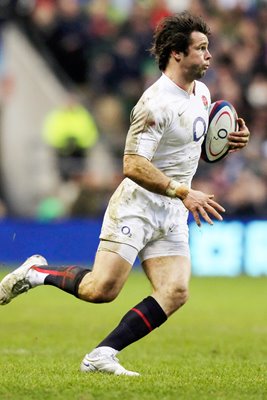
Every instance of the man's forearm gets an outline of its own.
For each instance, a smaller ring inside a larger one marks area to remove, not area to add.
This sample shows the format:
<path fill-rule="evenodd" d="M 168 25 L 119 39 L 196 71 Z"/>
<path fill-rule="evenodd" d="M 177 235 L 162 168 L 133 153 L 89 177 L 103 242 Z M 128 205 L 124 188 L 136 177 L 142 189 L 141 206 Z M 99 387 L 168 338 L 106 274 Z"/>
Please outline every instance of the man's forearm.
<path fill-rule="evenodd" d="M 187 195 L 189 191 L 186 186 L 174 181 L 158 169 L 148 160 L 144 157 L 136 155 L 124 155 L 124 174 L 138 184 L 148 190 L 152 192 L 171 197 L 178 197 L 183 200 Z"/>

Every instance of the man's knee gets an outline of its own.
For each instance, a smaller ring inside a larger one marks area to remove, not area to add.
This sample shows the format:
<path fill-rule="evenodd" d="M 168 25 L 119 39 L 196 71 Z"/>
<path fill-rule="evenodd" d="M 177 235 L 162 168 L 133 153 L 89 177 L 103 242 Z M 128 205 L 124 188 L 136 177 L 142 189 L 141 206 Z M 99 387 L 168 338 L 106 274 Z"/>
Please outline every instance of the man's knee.
<path fill-rule="evenodd" d="M 179 287 L 174 290 L 174 294 L 173 296 L 175 300 L 178 307 L 176 308 L 179 308 L 184 305 L 187 301 L 189 297 L 189 291 L 187 287 Z"/>
<path fill-rule="evenodd" d="M 180 286 L 173 285 L 175 286 L 169 287 L 166 289 L 164 294 L 162 293 L 163 298 L 164 296 L 163 304 L 165 304 L 166 310 L 166 314 L 169 316 L 181 307 L 187 302 L 189 295 L 188 287 L 186 286 L 178 285 Z"/>

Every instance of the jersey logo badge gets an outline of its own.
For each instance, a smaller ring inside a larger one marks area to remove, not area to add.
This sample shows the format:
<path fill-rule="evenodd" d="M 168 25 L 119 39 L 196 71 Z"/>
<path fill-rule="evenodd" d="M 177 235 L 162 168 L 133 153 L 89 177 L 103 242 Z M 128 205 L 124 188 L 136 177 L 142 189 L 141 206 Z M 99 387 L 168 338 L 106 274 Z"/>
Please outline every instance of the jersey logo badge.
<path fill-rule="evenodd" d="M 201 96 L 203 104 L 206 110 L 208 109 L 208 100 L 207 99 L 203 94 L 202 97 Z"/>

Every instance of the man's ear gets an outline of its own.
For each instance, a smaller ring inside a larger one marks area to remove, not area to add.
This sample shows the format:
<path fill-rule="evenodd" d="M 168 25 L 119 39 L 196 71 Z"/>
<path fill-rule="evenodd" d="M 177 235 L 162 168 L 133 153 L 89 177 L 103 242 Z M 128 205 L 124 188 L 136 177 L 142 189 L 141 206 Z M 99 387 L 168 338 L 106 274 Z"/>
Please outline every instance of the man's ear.
<path fill-rule="evenodd" d="M 180 61 L 181 59 L 181 52 L 177 52 L 173 50 L 171 53 L 171 54 L 176 61 Z"/>

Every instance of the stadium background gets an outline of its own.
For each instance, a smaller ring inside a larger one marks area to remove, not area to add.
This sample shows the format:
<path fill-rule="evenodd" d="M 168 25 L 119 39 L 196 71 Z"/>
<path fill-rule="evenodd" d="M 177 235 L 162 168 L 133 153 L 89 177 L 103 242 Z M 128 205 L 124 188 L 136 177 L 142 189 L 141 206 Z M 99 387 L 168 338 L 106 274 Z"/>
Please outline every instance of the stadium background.
<path fill-rule="evenodd" d="M 0 50 L 0 161 L 1 169 L 0 192 L 1 199 L 0 212 L 0 260 L 2 264 L 19 262 L 32 253 L 41 252 L 52 262 L 67 262 L 92 263 L 97 244 L 102 215 L 110 195 L 121 178 L 121 159 L 130 110 L 144 89 L 160 74 L 147 50 L 150 46 L 153 29 L 163 15 L 186 9 L 203 16 L 211 27 L 210 49 L 213 56 L 213 63 L 204 80 L 210 88 L 213 99 L 226 99 L 234 104 L 240 116 L 245 118 L 251 131 L 251 140 L 245 151 L 239 152 L 212 167 L 202 161 L 193 186 L 214 193 L 227 210 L 226 221 L 209 228 L 205 224 L 200 231 L 194 223 L 190 223 L 193 272 L 197 275 L 238 275 L 244 273 L 254 276 L 267 274 L 267 220 L 267 2 L 252 0 L 183 1 L 83 0 L 32 0 L 28 1 L 3 1 L 0 6 L 1 33 Z M 46 119 L 49 113 L 67 105 L 71 99 L 85 107 L 94 120 L 98 130 L 98 141 L 86 153 L 86 167 L 80 171 L 70 160 L 68 177 L 63 179 L 59 170 L 55 150 L 46 140 L 43 133 Z"/>

